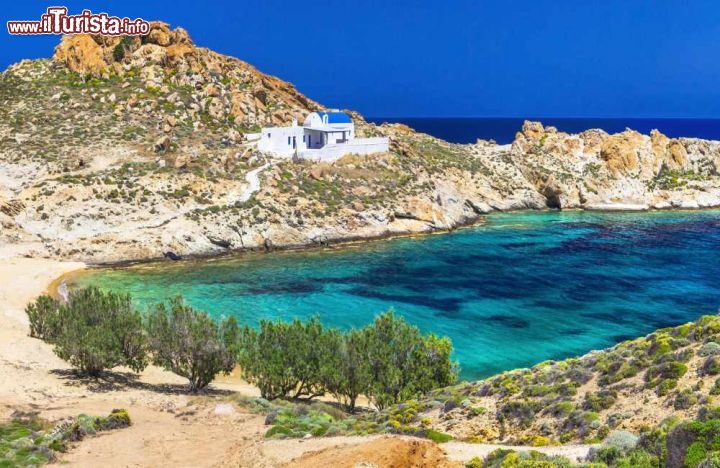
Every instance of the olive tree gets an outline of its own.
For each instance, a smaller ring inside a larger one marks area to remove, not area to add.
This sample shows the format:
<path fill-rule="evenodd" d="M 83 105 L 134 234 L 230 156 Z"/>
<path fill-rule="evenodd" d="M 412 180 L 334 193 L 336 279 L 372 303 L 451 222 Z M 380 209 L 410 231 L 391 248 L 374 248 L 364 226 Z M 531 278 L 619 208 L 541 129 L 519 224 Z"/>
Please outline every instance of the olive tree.
<path fill-rule="evenodd" d="M 152 357 L 155 364 L 189 380 L 189 391 L 196 392 L 203 389 L 220 373 L 229 373 L 235 366 L 234 348 L 239 332 L 235 319 L 225 320 L 220 326 L 204 312 L 196 310 L 185 304 L 182 298 L 178 296 L 169 301 L 169 308 L 163 303 L 158 304 L 148 312 L 146 323 Z"/>
<path fill-rule="evenodd" d="M 32 337 L 46 340 L 51 338 L 60 305 L 58 301 L 51 297 L 46 295 L 42 295 L 33 302 L 28 305 L 25 310 L 29 320 L 29 335 Z"/>
<path fill-rule="evenodd" d="M 68 303 L 58 307 L 56 312 L 50 312 L 48 316 L 52 318 L 35 331 L 53 344 L 55 353 L 86 375 L 97 377 L 105 370 L 120 366 L 126 366 L 137 372 L 142 370 L 147 366 L 146 351 L 146 341 L 142 326 L 142 317 L 134 307 L 129 295 L 102 291 L 94 286 L 70 292 Z M 52 311 L 55 305 L 51 302 L 44 299 L 31 313 L 41 310 Z"/>
<path fill-rule="evenodd" d="M 392 405 L 415 397 L 434 388 L 448 386 L 456 381 L 458 372 L 457 364 L 451 361 L 452 346 L 449 338 L 438 338 L 433 335 L 423 336 L 417 327 L 409 324 L 400 316 L 396 316 L 391 310 L 378 316 L 366 330 L 367 335 L 365 348 L 370 370 L 370 385 L 368 391 L 368 396 L 378 409 L 382 409 Z"/>
<path fill-rule="evenodd" d="M 330 345 L 331 351 L 330 356 L 322 372 L 324 385 L 335 398 L 347 407 L 350 412 L 355 412 L 357 398 L 361 395 L 369 393 L 371 378 L 371 370 L 367 356 L 368 333 L 366 329 L 359 330 L 353 329 L 346 333 L 342 333 L 336 330 L 330 330 L 327 341 Z"/>
<path fill-rule="evenodd" d="M 281 321 L 275 322 L 262 320 L 260 324 L 259 330 L 246 326 L 241 330 L 238 358 L 238 363 L 245 379 L 259 388 L 263 398 L 270 399 L 282 398 L 288 396 L 292 390 L 297 389 L 299 381 L 290 363 L 291 359 L 290 354 L 295 352 L 287 347 L 290 324 Z"/>
<path fill-rule="evenodd" d="M 305 323 L 296 320 L 290 323 L 262 321 L 258 330 L 245 326 L 241 332 L 238 347 L 238 362 L 245 378 L 259 388 L 263 397 L 268 399 L 305 397 L 310 398 L 329 392 L 354 412 L 359 395 L 367 395 L 378 408 L 384 408 L 432 389 L 454 383 L 457 377 L 457 365 L 451 360 L 452 346 L 449 338 L 440 338 L 432 334 L 423 336 L 417 328 L 406 323 L 403 318 L 388 312 L 377 317 L 372 325 L 347 332 L 324 328 L 317 316 Z"/>

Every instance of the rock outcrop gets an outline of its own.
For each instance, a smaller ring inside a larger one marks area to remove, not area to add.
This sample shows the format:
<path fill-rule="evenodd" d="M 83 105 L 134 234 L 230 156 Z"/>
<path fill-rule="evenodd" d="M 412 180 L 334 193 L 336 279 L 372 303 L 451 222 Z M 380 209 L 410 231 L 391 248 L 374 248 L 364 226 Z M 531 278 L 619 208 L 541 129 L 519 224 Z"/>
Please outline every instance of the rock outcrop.
<path fill-rule="evenodd" d="M 303 118 L 310 111 L 320 109 L 319 105 L 297 92 L 293 85 L 258 71 L 247 63 L 195 46 L 187 32 L 182 28 L 171 29 L 167 23 L 156 21 L 151 23 L 151 29 L 146 36 L 118 37 L 83 35 L 65 36 L 55 50 L 53 60 L 80 75 L 106 79 L 113 73 L 125 78 L 139 70 L 146 85 L 160 87 L 171 85 L 176 87 L 187 86 L 201 90 L 203 97 L 207 97 L 198 108 L 190 108 L 194 113 L 207 112 L 212 118 L 221 119 L 231 118 L 238 123 L 249 126 L 260 125 L 280 125 L 289 124 L 293 118 Z"/>

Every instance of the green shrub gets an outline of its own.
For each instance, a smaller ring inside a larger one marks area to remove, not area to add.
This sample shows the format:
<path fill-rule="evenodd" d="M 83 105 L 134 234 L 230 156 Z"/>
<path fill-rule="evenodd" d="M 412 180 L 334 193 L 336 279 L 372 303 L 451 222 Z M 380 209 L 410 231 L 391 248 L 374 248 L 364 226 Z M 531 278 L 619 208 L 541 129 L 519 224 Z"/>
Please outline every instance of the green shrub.
<path fill-rule="evenodd" d="M 533 447 L 539 447 L 551 445 L 551 440 L 547 437 L 539 435 L 535 435 L 529 440 L 529 445 Z"/>
<path fill-rule="evenodd" d="M 271 438 L 279 436 L 288 437 L 292 436 L 292 431 L 284 426 L 279 425 L 275 425 L 266 432 L 265 437 L 267 438 Z"/>
<path fill-rule="evenodd" d="M 37 298 L 35 302 L 29 304 L 25 310 L 29 320 L 30 330 L 29 336 L 49 341 L 52 337 L 52 333 L 60 305 L 56 300 L 48 296 L 44 295 Z"/>
<path fill-rule="evenodd" d="M 453 440 L 453 438 L 451 435 L 430 429 L 425 429 L 425 437 L 437 443 L 444 443 Z"/>
<path fill-rule="evenodd" d="M 606 438 L 603 444 L 603 447 L 613 447 L 625 452 L 635 447 L 639 441 L 639 437 L 627 431 L 612 431 Z"/>
<path fill-rule="evenodd" d="M 603 463 L 608 466 L 615 466 L 618 461 L 623 458 L 624 454 L 622 450 L 616 447 L 612 446 L 604 446 L 596 450 L 591 457 L 592 461 L 595 462 Z"/>
<path fill-rule="evenodd" d="M 708 454 L 708 456 L 703 460 L 702 465 L 705 468 L 720 468 L 720 451 L 713 451 Z"/>
<path fill-rule="evenodd" d="M 130 419 L 125 410 L 114 410 L 108 417 L 93 417 L 82 414 L 71 420 L 62 422 L 53 428 L 49 423 L 37 418 L 25 419 L 18 419 L 5 423 L 0 423 L 0 467 L 24 467 L 37 466 L 56 461 L 56 452 L 65 452 L 68 448 L 69 443 L 80 441 L 86 436 L 102 431 L 125 427 L 130 424 Z"/>
<path fill-rule="evenodd" d="M 703 362 L 702 370 L 704 375 L 718 375 L 720 372 L 720 357 L 716 356 L 710 356 Z"/>
<path fill-rule="evenodd" d="M 703 421 L 716 420 L 720 419 L 720 407 L 714 406 L 703 406 L 698 413 L 698 420 Z"/>
<path fill-rule="evenodd" d="M 668 379 L 660 382 L 657 388 L 657 392 L 658 396 L 665 396 L 673 389 L 677 386 L 678 382 L 676 379 Z"/>
<path fill-rule="evenodd" d="M 457 364 L 451 360 L 452 344 L 448 338 L 440 338 L 431 334 L 422 337 L 418 328 L 406 323 L 404 319 L 390 311 L 378 316 L 372 324 L 367 327 L 367 356 L 371 370 L 369 396 L 376 407 L 382 409 L 390 405 L 409 399 L 434 388 L 448 386 L 456 381 L 458 373 Z"/>
<path fill-rule="evenodd" d="M 51 320 L 51 329 L 44 332 L 54 346 L 54 352 L 86 375 L 97 377 L 105 370 L 118 366 L 126 366 L 138 372 L 146 367 L 146 339 L 143 331 L 141 315 L 134 309 L 129 295 L 116 294 L 111 292 L 103 292 L 93 286 L 70 293 L 68 304 L 59 307 L 56 318 Z"/>
<path fill-rule="evenodd" d="M 314 318 L 305 325 L 298 320 L 291 323 L 266 321 L 261 321 L 259 331 L 246 326 L 241 332 L 238 358 L 238 362 L 246 379 L 259 387 L 263 398 L 272 399 L 301 395 L 309 392 L 311 397 L 324 392 L 322 370 L 331 356 L 326 339 L 329 339 L 318 319 Z"/>
<path fill-rule="evenodd" d="M 619 361 L 611 364 L 603 371 L 601 371 L 602 376 L 599 382 L 603 385 L 609 385 L 620 381 L 627 378 L 635 376 L 639 371 L 639 367 L 634 363 L 623 361 Z"/>
<path fill-rule="evenodd" d="M 708 456 L 710 452 L 715 451 L 719 449 L 720 433 L 720 420 L 710 420 L 706 421 L 698 421 L 688 422 L 675 426 L 669 433 L 666 440 L 667 454 L 667 466 L 684 466 L 692 468 L 699 466 Z"/>
<path fill-rule="evenodd" d="M 673 405 L 675 409 L 681 410 L 688 409 L 698 403 L 698 398 L 696 394 L 690 389 L 685 389 L 685 390 L 678 392 Z"/>
<path fill-rule="evenodd" d="M 596 393 L 592 393 L 588 392 L 585 397 L 584 406 L 583 404 L 584 409 L 597 412 L 603 410 L 608 409 L 613 406 L 617 398 L 617 392 L 613 390 L 601 390 Z"/>
<path fill-rule="evenodd" d="M 556 403 L 549 407 L 546 411 L 551 415 L 555 417 L 565 417 L 572 413 L 575 408 L 572 401 L 563 401 Z"/>
<path fill-rule="evenodd" d="M 669 361 L 649 368 L 646 373 L 646 381 L 651 382 L 659 378 L 662 379 L 678 379 L 684 375 L 687 371 L 687 366 L 683 363 L 675 361 Z"/>
<path fill-rule="evenodd" d="M 550 456 L 537 451 L 521 452 L 505 449 L 496 449 L 487 456 L 482 466 L 490 468 L 567 468 L 574 466 L 567 458 L 557 456 Z"/>
<path fill-rule="evenodd" d="M 719 378 L 715 380 L 715 381 L 712 388 L 710 390 L 710 395 L 720 395 L 720 378 Z"/>
<path fill-rule="evenodd" d="M 131 425 L 131 419 L 126 409 L 113 409 L 108 417 L 99 417 L 95 419 L 95 425 L 97 429 L 101 431 L 108 430 L 112 430 L 127 427 Z"/>
<path fill-rule="evenodd" d="M 146 325 L 154 363 L 176 374 L 188 379 L 190 392 L 196 392 L 205 388 L 220 372 L 229 373 L 234 368 L 235 362 L 234 352 L 238 335 L 237 322 L 232 318 L 226 320 L 220 326 L 205 313 L 194 309 L 183 302 L 182 298 L 176 297 L 169 301 L 170 309 L 163 304 L 158 304 L 148 313 Z M 228 339 L 236 340 L 228 343 Z"/>
<path fill-rule="evenodd" d="M 709 342 L 702 345 L 698 352 L 699 355 L 705 357 L 712 356 L 720 354 L 720 345 L 716 342 Z"/>
<path fill-rule="evenodd" d="M 465 468 L 483 468 L 484 466 L 484 461 L 479 457 L 474 457 L 468 461 L 465 465 Z"/>
<path fill-rule="evenodd" d="M 326 412 L 330 407 L 317 405 L 289 405 L 271 413 L 273 428 L 267 431 L 265 436 L 268 438 L 273 437 L 291 437 L 300 438 L 309 434 L 316 437 L 324 436 L 329 433 L 343 433 L 347 431 L 349 427 L 344 423 L 345 415 L 336 411 Z"/>
<path fill-rule="evenodd" d="M 487 455 L 484 461 L 486 467 L 492 467 L 499 466 L 509 454 L 515 453 L 513 450 L 509 449 L 498 448 L 493 451 Z"/>
<path fill-rule="evenodd" d="M 530 426 L 539 408 L 538 405 L 530 401 L 510 401 L 501 407 L 497 416 L 500 421 L 509 421 L 514 422 L 524 427 Z"/>
<path fill-rule="evenodd" d="M 573 431 L 578 436 L 583 437 L 589 434 L 592 429 L 598 429 L 601 425 L 598 413 L 590 411 L 585 412 L 578 410 L 574 410 L 569 416 L 564 423 L 563 428 L 566 431 Z"/>
<path fill-rule="evenodd" d="M 661 356 L 672 352 L 673 348 L 673 340 L 669 337 L 665 336 L 663 337 L 656 337 L 652 342 L 648 350 L 648 355 L 655 357 Z"/>
<path fill-rule="evenodd" d="M 707 456 L 707 449 L 702 442 L 695 442 L 688 447 L 684 461 L 684 466 L 691 468 L 697 467 L 704 461 Z"/>

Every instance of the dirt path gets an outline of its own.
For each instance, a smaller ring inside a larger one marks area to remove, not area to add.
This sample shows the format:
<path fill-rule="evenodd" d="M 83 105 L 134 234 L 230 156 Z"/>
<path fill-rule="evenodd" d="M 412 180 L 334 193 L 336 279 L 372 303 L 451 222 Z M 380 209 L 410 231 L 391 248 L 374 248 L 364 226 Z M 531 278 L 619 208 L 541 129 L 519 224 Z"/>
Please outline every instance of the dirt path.
<path fill-rule="evenodd" d="M 247 173 L 245 178 L 249 185 L 242 193 L 237 200 L 242 203 L 248 201 L 252 196 L 252 195 L 260 189 L 260 183 L 259 174 L 271 165 L 271 163 L 267 163 L 262 166 L 258 168 L 252 170 Z"/>

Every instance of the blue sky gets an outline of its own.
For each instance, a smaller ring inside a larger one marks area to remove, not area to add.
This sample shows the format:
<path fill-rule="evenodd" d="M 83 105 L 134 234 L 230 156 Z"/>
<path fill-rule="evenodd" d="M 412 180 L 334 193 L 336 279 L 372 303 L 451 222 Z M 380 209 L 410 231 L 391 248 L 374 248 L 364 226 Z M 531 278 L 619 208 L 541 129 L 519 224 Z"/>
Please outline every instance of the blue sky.
<path fill-rule="evenodd" d="M 2 5 L 3 32 L 0 36 L 0 65 L 2 69 L 23 58 L 49 57 L 59 37 L 10 37 L 4 24 L 7 20 L 38 19 L 48 5 L 63 4 L 74 14 L 85 8 L 114 15 L 163 20 L 186 28 L 196 44 L 246 60 L 262 70 L 294 83 L 300 91 L 328 106 L 355 109 L 368 116 L 627 117 L 673 117 L 720 118 L 720 4 L 715 0 L 601 0 L 411 1 L 407 0 L 253 1 L 89 2 L 17 2 Z"/>

